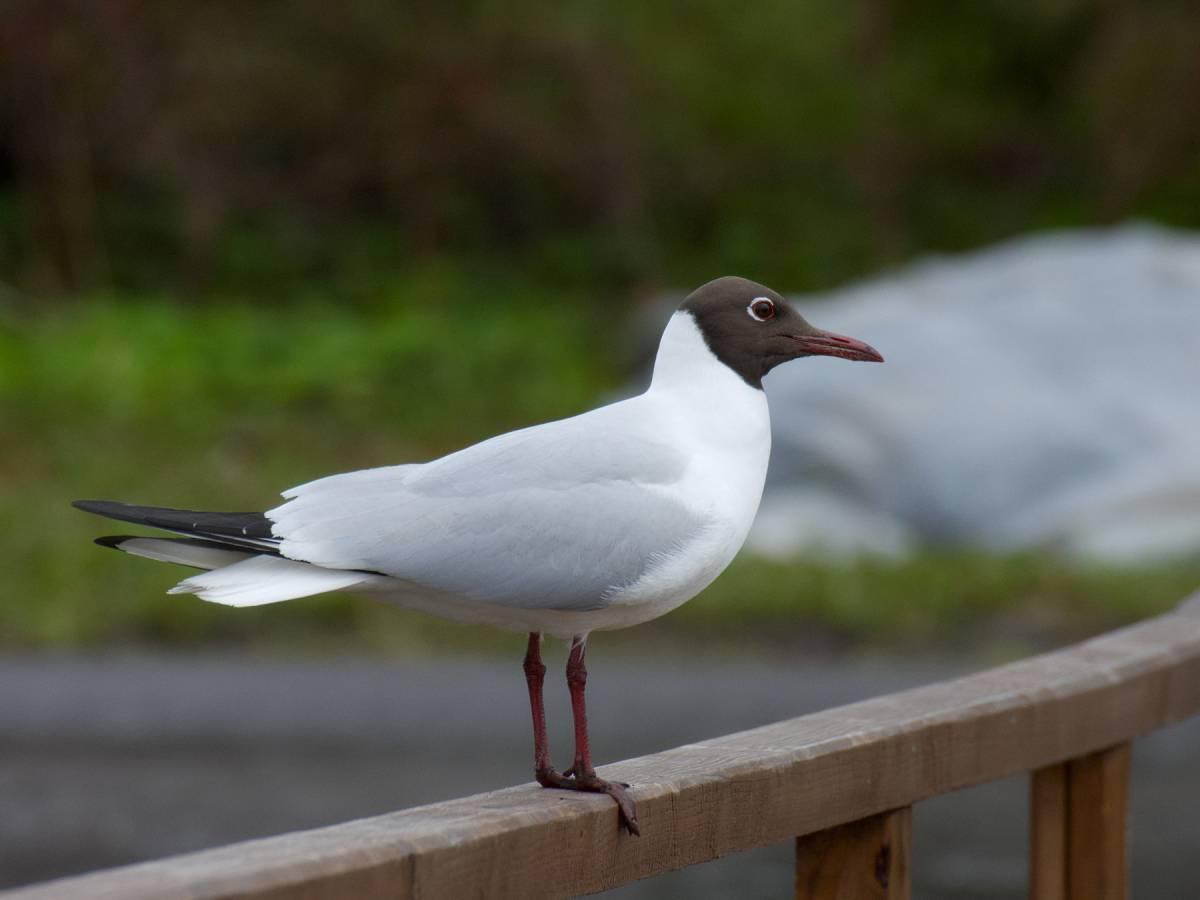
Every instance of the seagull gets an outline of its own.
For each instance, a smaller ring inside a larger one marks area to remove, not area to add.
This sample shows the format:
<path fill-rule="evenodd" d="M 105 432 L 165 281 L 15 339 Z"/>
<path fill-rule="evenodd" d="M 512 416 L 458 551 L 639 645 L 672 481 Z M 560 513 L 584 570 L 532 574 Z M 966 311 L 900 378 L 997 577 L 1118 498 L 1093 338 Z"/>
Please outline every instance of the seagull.
<path fill-rule="evenodd" d="M 761 380 L 775 365 L 811 355 L 882 363 L 880 353 L 864 342 L 813 327 L 771 288 L 740 277 L 722 277 L 695 289 L 671 316 L 660 341 L 649 387 L 643 394 L 568 418 L 505 433 L 429 462 L 373 468 L 325 477 L 282 492 L 285 502 L 265 512 L 204 512 L 91 500 L 75 501 L 76 507 L 105 517 L 160 529 L 177 537 L 105 536 L 95 542 L 129 554 L 202 569 L 169 590 L 236 607 L 248 607 L 348 589 L 451 620 L 489 625 L 529 635 L 524 665 L 533 725 L 536 781 L 544 787 L 608 794 L 616 802 L 619 825 L 635 836 L 641 832 L 628 784 L 600 779 L 593 766 L 587 727 L 585 653 L 590 632 L 630 627 L 662 616 L 701 592 L 728 566 L 747 536 L 761 499 L 770 451 L 769 411 Z M 560 773 L 551 764 L 543 699 L 542 635 L 571 641 L 566 670 L 574 722 L 574 764 Z"/>

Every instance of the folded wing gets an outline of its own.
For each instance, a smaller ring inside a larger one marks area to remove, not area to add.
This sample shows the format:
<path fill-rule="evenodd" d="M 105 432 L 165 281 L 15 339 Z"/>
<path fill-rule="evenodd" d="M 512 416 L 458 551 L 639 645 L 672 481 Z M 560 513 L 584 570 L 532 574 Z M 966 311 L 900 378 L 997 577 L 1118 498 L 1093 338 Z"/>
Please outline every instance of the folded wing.
<path fill-rule="evenodd" d="M 604 606 L 615 591 L 633 583 L 657 563 L 679 551 L 705 528 L 704 518 L 685 504 L 676 489 L 688 462 L 683 453 L 645 433 L 631 433 L 611 411 L 618 407 L 608 407 L 583 416 L 504 435 L 427 464 L 376 469 L 323 479 L 285 492 L 288 502 L 268 512 L 282 556 L 333 569 L 355 569 L 386 574 L 414 584 L 484 602 L 523 608 L 590 609 Z"/>

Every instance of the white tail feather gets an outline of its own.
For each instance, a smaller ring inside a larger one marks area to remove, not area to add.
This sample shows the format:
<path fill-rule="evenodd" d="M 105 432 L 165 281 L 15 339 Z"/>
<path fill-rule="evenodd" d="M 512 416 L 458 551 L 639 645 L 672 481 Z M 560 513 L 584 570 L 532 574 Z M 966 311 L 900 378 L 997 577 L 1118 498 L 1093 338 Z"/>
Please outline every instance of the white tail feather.
<path fill-rule="evenodd" d="M 207 601 L 238 607 L 263 605 L 345 588 L 370 580 L 372 576 L 364 572 L 321 568 L 310 564 L 278 557 L 260 555 L 239 561 L 215 570 L 192 576 L 170 589 L 168 593 L 192 593 Z"/>
<path fill-rule="evenodd" d="M 256 555 L 250 552 L 187 543 L 174 539 L 138 538 L 129 538 L 116 545 L 121 551 L 137 556 L 159 561 L 179 564 L 204 569 L 215 569 L 227 566 Z"/>

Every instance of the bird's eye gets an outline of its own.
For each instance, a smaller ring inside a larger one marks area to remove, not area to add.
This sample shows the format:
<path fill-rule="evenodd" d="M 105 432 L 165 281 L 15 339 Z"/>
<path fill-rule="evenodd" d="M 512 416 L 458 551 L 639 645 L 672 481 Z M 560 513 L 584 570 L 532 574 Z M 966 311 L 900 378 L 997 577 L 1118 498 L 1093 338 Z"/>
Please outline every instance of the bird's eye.
<path fill-rule="evenodd" d="M 765 297 L 758 297 L 751 301 L 747 309 L 748 314 L 757 321 L 764 322 L 774 318 L 776 312 L 776 308 L 773 301 Z"/>

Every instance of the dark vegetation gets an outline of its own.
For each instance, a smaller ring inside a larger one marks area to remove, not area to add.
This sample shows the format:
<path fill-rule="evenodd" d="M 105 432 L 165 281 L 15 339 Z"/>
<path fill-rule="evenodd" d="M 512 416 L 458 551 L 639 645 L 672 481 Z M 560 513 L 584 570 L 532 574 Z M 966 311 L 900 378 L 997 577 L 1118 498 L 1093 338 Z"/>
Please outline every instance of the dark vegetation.
<path fill-rule="evenodd" d="M 0 25 L 0 269 L 33 297 L 92 290 L 246 294 L 267 305 L 304 297 L 363 303 L 377 297 L 378 278 L 415 267 L 485 268 L 492 278 L 581 290 L 591 303 L 626 297 L 638 286 L 688 285 L 725 271 L 752 271 L 788 290 L 826 286 L 920 252 L 971 247 L 1025 230 L 1151 216 L 1180 225 L 1200 224 L 1200 8 L 1182 0 L 935 3 L 765 0 L 751 8 L 710 0 L 682 7 L 660 4 L 291 2 L 262 4 L 63 0 L 9 0 Z"/>

